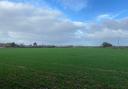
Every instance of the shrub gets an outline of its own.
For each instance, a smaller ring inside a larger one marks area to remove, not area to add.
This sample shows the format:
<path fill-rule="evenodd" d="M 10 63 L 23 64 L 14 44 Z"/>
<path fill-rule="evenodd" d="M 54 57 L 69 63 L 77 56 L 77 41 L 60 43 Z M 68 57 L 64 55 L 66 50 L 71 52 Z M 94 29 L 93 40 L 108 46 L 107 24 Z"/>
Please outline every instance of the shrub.
<path fill-rule="evenodd" d="M 108 47 L 112 47 L 112 44 L 107 42 L 103 42 L 102 45 L 102 47 L 105 47 L 103 48 Z"/>

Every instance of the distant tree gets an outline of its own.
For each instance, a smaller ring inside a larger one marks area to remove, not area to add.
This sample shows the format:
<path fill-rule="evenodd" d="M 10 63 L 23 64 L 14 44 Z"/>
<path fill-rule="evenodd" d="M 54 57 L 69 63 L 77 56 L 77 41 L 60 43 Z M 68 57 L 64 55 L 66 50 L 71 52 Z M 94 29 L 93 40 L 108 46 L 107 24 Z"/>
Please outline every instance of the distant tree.
<path fill-rule="evenodd" d="M 38 46 L 36 42 L 34 42 L 33 45 L 35 47 L 37 47 Z"/>
<path fill-rule="evenodd" d="M 103 48 L 108 47 L 112 47 L 113 45 L 112 44 L 107 42 L 103 42 L 102 45 L 102 47 L 105 47 Z"/>
<path fill-rule="evenodd" d="M 15 42 L 11 42 L 13 43 L 10 43 L 11 48 L 12 47 L 16 47 L 17 46 Z"/>
<path fill-rule="evenodd" d="M 4 44 L 6 48 L 7 47 L 17 47 L 17 43 L 16 45 L 15 42 L 11 42 L 13 43 L 6 43 Z"/>
<path fill-rule="evenodd" d="M 22 43 L 20 44 L 19 45 L 20 48 L 24 48 L 25 46 L 26 45 Z"/>

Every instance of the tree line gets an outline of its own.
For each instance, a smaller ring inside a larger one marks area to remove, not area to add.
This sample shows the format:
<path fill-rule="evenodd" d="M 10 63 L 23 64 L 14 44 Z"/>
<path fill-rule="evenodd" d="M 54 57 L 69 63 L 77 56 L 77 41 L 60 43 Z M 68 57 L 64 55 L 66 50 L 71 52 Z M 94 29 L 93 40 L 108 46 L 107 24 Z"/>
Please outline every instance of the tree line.
<path fill-rule="evenodd" d="M 39 45 L 35 42 L 32 44 L 28 45 L 24 44 L 20 44 L 13 42 L 9 43 L 0 43 L 0 47 L 11 48 L 53 48 L 57 46 L 54 45 Z"/>
<path fill-rule="evenodd" d="M 28 45 L 22 44 L 18 44 L 14 42 L 10 42 L 12 43 L 0 43 L 0 47 L 11 48 L 11 47 L 14 48 L 52 48 L 61 47 L 66 48 L 79 47 L 93 47 L 91 46 L 79 46 L 67 45 L 63 46 L 49 45 L 39 45 L 35 42 L 32 44 Z M 95 47 L 103 47 L 104 48 L 109 47 L 113 47 L 113 45 L 112 44 L 107 42 L 103 42 L 100 46 L 92 46 Z"/>

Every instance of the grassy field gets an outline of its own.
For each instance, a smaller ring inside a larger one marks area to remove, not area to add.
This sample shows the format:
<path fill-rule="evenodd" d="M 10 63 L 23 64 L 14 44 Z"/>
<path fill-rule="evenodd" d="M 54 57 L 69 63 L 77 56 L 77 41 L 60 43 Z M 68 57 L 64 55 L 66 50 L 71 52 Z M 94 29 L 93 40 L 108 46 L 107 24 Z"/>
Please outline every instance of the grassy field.
<path fill-rule="evenodd" d="M 119 49 L 105 48 L 107 49 L 99 48 L 46 48 L 42 49 L 30 48 L 23 49 L 25 48 L 2 48 L 4 49 L 0 49 L 0 89 L 128 89 L 128 49 Z"/>

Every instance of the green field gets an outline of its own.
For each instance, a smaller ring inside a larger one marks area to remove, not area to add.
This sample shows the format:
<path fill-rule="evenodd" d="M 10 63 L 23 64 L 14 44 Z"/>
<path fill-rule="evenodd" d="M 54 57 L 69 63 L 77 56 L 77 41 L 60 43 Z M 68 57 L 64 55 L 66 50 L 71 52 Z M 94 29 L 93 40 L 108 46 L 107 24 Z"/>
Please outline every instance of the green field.
<path fill-rule="evenodd" d="M 0 89 L 128 89 L 128 49 L 123 49 L 103 48 L 39 48 L 41 49 L 35 48 L 1 48 L 0 51 Z"/>

